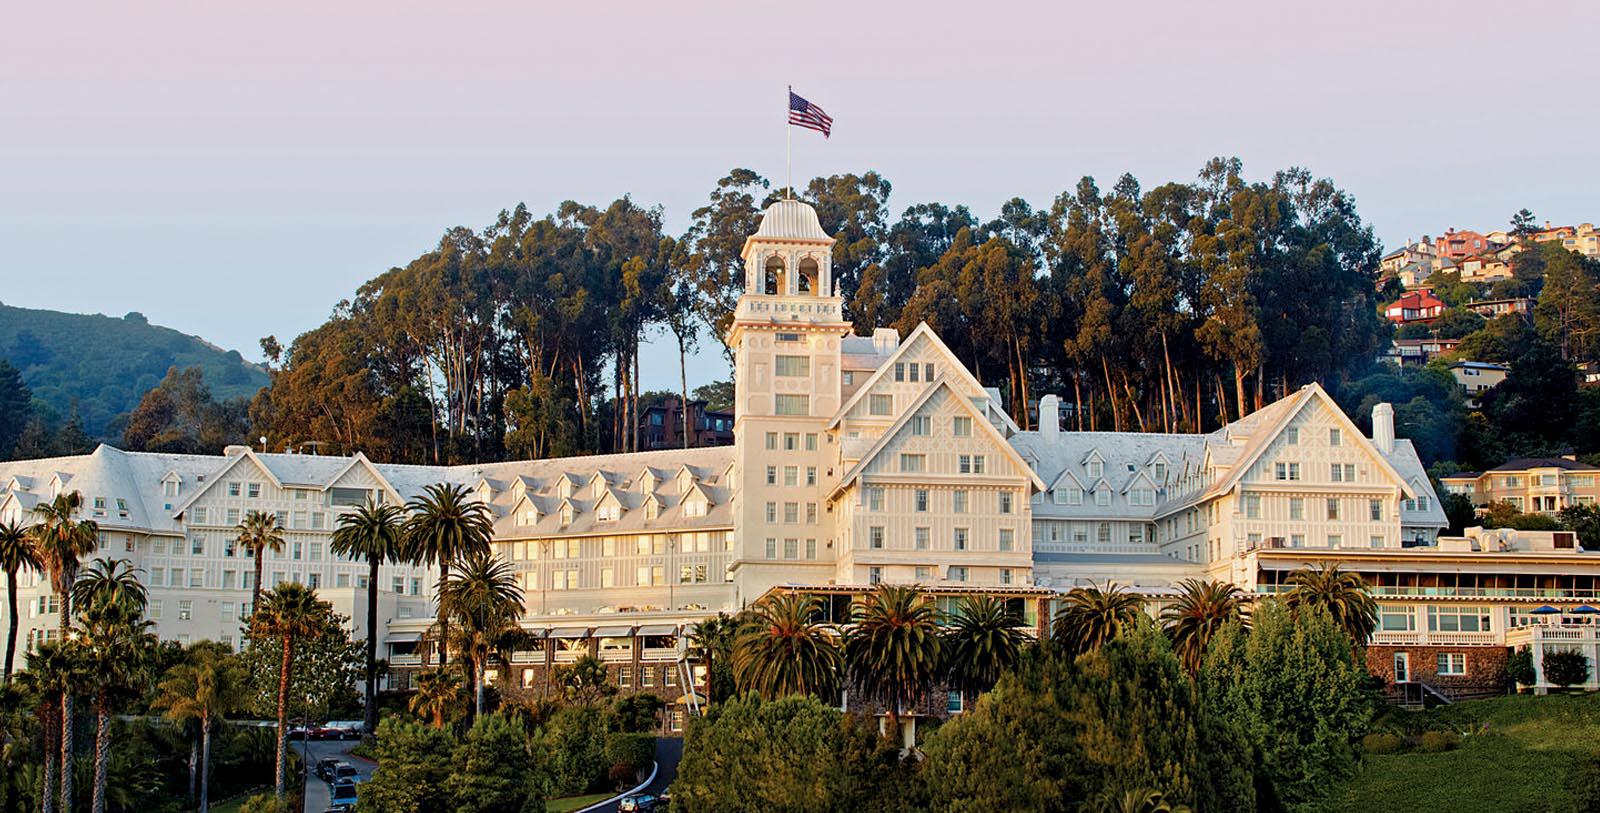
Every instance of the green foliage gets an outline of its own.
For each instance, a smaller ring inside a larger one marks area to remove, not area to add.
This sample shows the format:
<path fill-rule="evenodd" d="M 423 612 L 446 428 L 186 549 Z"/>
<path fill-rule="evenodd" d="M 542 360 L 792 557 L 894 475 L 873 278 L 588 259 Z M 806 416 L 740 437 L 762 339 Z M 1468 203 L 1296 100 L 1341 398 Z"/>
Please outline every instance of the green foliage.
<path fill-rule="evenodd" d="M 138 405 L 125 419 L 121 437 L 122 446 L 131 451 L 200 454 L 215 454 L 229 444 L 250 444 L 247 407 L 242 399 L 219 403 L 214 400 L 199 367 L 180 370 L 174 366 L 157 386 L 145 392 Z"/>
<path fill-rule="evenodd" d="M 651 733 L 629 733 L 615 732 L 608 735 L 606 743 L 606 761 L 610 766 L 625 765 L 635 771 L 647 769 L 654 760 L 656 737 Z"/>
<path fill-rule="evenodd" d="M 451 761 L 451 773 L 445 781 L 445 788 L 456 811 L 463 813 L 521 813 L 531 806 L 537 809 L 542 805 L 549 779 L 547 770 L 542 762 L 543 749 L 529 747 L 528 735 L 520 723 L 498 715 L 479 715 L 463 742 L 456 746 Z"/>
<path fill-rule="evenodd" d="M 1375 701 L 1364 688 L 1366 671 L 1356 660 L 1349 635 L 1320 607 L 1309 604 L 1292 613 L 1278 600 L 1259 603 L 1252 615 L 1252 629 L 1247 633 L 1237 623 L 1223 630 L 1213 642 L 1200 675 L 1201 692 L 1207 711 L 1237 726 L 1257 757 L 1260 775 L 1280 800 L 1293 804 L 1316 798 L 1336 780 L 1349 775 L 1356 763 L 1355 743 L 1367 732 Z"/>
<path fill-rule="evenodd" d="M 1109 583 L 1103 588 L 1096 586 L 1073 588 L 1060 601 L 1061 606 L 1051 624 L 1051 641 L 1072 656 L 1091 651 L 1118 637 L 1142 617 L 1142 599 L 1135 593 L 1121 589 L 1115 583 Z"/>
<path fill-rule="evenodd" d="M 240 813 L 292 813 L 294 807 L 289 799 L 280 800 L 272 793 L 263 793 L 249 797 L 244 801 L 239 809 Z"/>
<path fill-rule="evenodd" d="M 1445 731 L 1429 731 L 1422 734 L 1418 741 L 1418 749 L 1425 753 L 1438 753 L 1455 749 L 1459 743 L 1459 736 L 1453 732 Z"/>
<path fill-rule="evenodd" d="M 1578 765 L 1568 778 L 1567 789 L 1575 804 L 1573 809 L 1579 813 L 1600 813 L 1600 753 L 1593 753 L 1581 759 Z"/>
<path fill-rule="evenodd" d="M 1588 680 L 1590 672 L 1589 659 L 1580 652 L 1573 650 L 1561 650 L 1545 653 L 1542 664 L 1545 680 L 1553 685 L 1563 688 L 1581 684 Z"/>
<path fill-rule="evenodd" d="M 734 645 L 732 663 L 737 685 L 741 691 L 753 691 L 769 698 L 791 695 L 836 696 L 843 659 L 835 633 L 819 621 L 820 605 L 815 597 L 792 593 L 779 593 L 766 596 L 749 610 Z"/>
<path fill-rule="evenodd" d="M 1519 530 L 1544 531 L 1561 529 L 1562 525 L 1557 519 L 1544 514 L 1524 513 L 1511 503 L 1505 502 L 1495 502 L 1484 507 L 1481 519 L 1485 528 L 1510 528 Z"/>
<path fill-rule="evenodd" d="M 1448 308 L 1431 326 L 1432 334 L 1441 339 L 1460 339 L 1483 328 L 1487 320 L 1479 314 L 1466 308 Z"/>
<path fill-rule="evenodd" d="M 452 800 L 446 784 L 452 770 L 455 744 L 449 734 L 442 730 L 391 716 L 380 722 L 373 750 L 378 767 L 370 780 L 361 786 L 357 810 L 361 813 L 443 813 L 451 809 Z"/>
<path fill-rule="evenodd" d="M 1506 666 L 1507 678 L 1514 686 L 1530 686 L 1534 684 L 1537 678 L 1533 654 L 1526 646 L 1509 653 Z"/>
<path fill-rule="evenodd" d="M 555 795 L 572 795 L 604 789 L 606 777 L 611 764 L 607 759 L 608 723 L 605 710 L 594 706 L 577 705 L 566 707 L 556 713 L 546 733 L 544 744 L 550 756 L 550 764 L 554 779 Z"/>
<path fill-rule="evenodd" d="M 346 617 L 330 613 L 316 620 L 317 633 L 297 640 L 294 648 L 289 696 L 288 717 L 324 720 L 339 717 L 356 707 L 358 684 L 364 674 L 365 656 L 364 643 L 349 637 Z M 240 661 L 248 682 L 252 712 L 263 717 L 276 717 L 282 647 L 280 639 L 246 631 Z"/>
<path fill-rule="evenodd" d="M 604 664 L 600 659 L 592 655 L 585 654 L 567 666 L 558 667 L 556 675 L 556 683 L 562 688 L 565 698 L 571 703 L 579 705 L 592 705 L 603 699 L 617 694 L 619 688 L 611 682 Z"/>
<path fill-rule="evenodd" d="M 1445 533 L 1458 536 L 1463 534 L 1465 528 L 1478 525 L 1477 511 L 1471 499 L 1463 494 L 1447 492 L 1435 484 L 1435 492 L 1441 494 L 1441 506 L 1445 513 L 1449 526 Z"/>
<path fill-rule="evenodd" d="M 75 402 L 86 432 L 94 437 L 119 434 L 114 419 L 133 410 L 142 396 L 172 370 L 200 369 L 219 400 L 249 398 L 268 382 L 264 370 L 243 360 L 236 351 L 223 351 L 198 338 L 164 327 L 153 326 L 143 319 L 60 313 L 0 305 L 0 355 L 20 370 L 36 401 L 61 415 Z M 5 453 L 4 434 L 0 429 L 0 456 Z"/>
<path fill-rule="evenodd" d="M 1368 754 L 1386 754 L 1398 752 L 1404 747 L 1405 741 L 1400 735 L 1387 732 L 1376 732 L 1365 736 L 1361 739 L 1363 750 Z"/>
<path fill-rule="evenodd" d="M 1564 529 L 1576 533 L 1580 543 L 1585 549 L 1592 550 L 1600 549 L 1600 506 L 1594 505 L 1573 504 L 1561 510 L 1558 515 L 1560 526 Z"/>
<path fill-rule="evenodd" d="M 656 730 L 658 714 L 666 707 L 666 702 L 656 695 L 649 693 L 638 693 L 617 698 L 612 707 L 612 727 L 616 732 L 627 733 L 651 734 Z"/>
<path fill-rule="evenodd" d="M 737 813 L 759 810 L 826 813 L 832 811 L 879 809 L 902 790 L 891 780 L 897 758 L 881 750 L 875 729 L 812 697 L 788 697 L 767 701 L 753 695 L 747 695 L 715 705 L 705 717 L 691 719 L 685 742 L 685 754 L 673 785 L 673 807 L 692 813 Z"/>

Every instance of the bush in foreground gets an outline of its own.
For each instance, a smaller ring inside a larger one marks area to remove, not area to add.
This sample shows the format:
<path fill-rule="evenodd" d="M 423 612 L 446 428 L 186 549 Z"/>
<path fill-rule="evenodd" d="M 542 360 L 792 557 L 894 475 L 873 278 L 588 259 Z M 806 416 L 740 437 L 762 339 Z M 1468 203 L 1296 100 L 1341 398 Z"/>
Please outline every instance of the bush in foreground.
<path fill-rule="evenodd" d="M 1584 683 L 1588 680 L 1590 670 L 1587 657 L 1577 651 L 1557 651 L 1547 653 L 1543 659 L 1544 678 L 1550 683 L 1561 688 L 1566 688 Z"/>

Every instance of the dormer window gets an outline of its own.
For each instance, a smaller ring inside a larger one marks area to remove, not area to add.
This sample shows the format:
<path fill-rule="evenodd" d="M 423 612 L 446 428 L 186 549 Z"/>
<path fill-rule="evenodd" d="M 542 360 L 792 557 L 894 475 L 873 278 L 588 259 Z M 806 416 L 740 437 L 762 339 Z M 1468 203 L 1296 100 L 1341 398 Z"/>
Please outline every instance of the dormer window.
<path fill-rule="evenodd" d="M 527 508 L 518 514 L 517 524 L 523 526 L 531 526 L 536 524 L 538 520 L 538 515 L 536 510 L 532 508 Z"/>
<path fill-rule="evenodd" d="M 644 507 L 646 519 L 652 520 L 658 518 L 660 511 L 660 506 L 658 501 L 652 499 L 647 501 Z"/>
<path fill-rule="evenodd" d="M 562 506 L 560 513 L 560 521 L 562 526 L 570 525 L 574 518 L 574 510 L 570 503 Z"/>
<path fill-rule="evenodd" d="M 1103 476 L 1103 462 L 1097 459 L 1087 462 L 1087 474 L 1090 479 L 1097 479 Z"/>
<path fill-rule="evenodd" d="M 180 482 L 175 478 L 169 478 L 164 480 L 162 485 L 164 497 L 175 497 L 179 495 L 180 487 Z"/>
<path fill-rule="evenodd" d="M 1111 493 L 1109 489 L 1102 487 L 1095 490 L 1095 502 L 1097 506 L 1109 506 L 1111 503 Z"/>
<path fill-rule="evenodd" d="M 706 515 L 708 508 L 708 503 L 703 499 L 692 499 L 684 503 L 683 510 L 684 515 L 688 517 L 702 517 Z"/>
<path fill-rule="evenodd" d="M 620 518 L 621 510 L 619 505 L 612 504 L 602 506 L 597 509 L 596 516 L 597 521 L 606 522 L 616 521 Z"/>

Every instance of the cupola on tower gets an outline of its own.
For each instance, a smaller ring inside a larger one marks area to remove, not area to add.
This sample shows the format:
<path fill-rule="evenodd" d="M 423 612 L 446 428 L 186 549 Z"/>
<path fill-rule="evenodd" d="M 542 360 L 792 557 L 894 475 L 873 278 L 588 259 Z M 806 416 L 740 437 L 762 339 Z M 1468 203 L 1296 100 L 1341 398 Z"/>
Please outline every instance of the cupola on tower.
<path fill-rule="evenodd" d="M 831 571 L 834 536 L 824 502 L 838 458 L 836 445 L 828 438 L 824 426 L 841 405 L 841 343 L 852 327 L 842 317 L 842 301 L 832 285 L 831 252 L 835 240 L 822 229 L 815 210 L 806 203 L 786 198 L 768 206 L 756 232 L 748 237 L 741 252 L 745 270 L 744 287 L 726 340 L 734 350 L 736 402 L 735 445 L 740 499 L 735 511 L 739 551 L 732 568 L 745 572 L 740 581 L 743 600 L 752 599 L 773 584 L 793 580 L 813 566 L 819 578 Z"/>

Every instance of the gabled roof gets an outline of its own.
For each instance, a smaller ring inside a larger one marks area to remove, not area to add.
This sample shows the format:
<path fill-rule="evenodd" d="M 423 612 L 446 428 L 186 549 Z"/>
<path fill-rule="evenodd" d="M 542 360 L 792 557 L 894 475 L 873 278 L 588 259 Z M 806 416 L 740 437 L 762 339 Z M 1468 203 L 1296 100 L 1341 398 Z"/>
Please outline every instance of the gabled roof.
<path fill-rule="evenodd" d="M 935 393 L 944 390 L 972 417 L 977 418 L 974 422 L 975 430 L 983 433 L 1025 473 L 1036 489 L 1043 491 L 1049 489 L 1014 446 L 991 424 L 985 420 L 971 400 L 955 390 L 946 376 L 941 375 L 929 386 L 918 397 L 883 434 L 878 437 L 873 445 L 838 483 L 830 493 L 828 499 L 833 500 L 865 471 L 866 467 L 885 449 Z"/>
<path fill-rule="evenodd" d="M 242 452 L 227 459 L 225 464 L 213 474 L 209 475 L 203 485 L 172 508 L 171 515 L 175 517 L 181 514 L 204 495 L 224 481 L 224 477 L 247 459 L 277 487 L 282 488 L 283 484 L 265 463 L 250 448 L 245 448 Z"/>
<path fill-rule="evenodd" d="M 1260 421 L 1251 429 L 1247 442 L 1233 462 L 1227 474 L 1203 493 L 1202 500 L 1228 492 L 1235 485 L 1281 433 L 1290 421 L 1312 402 L 1323 403 L 1350 440 L 1360 446 L 1385 474 L 1401 485 L 1402 492 L 1409 496 L 1415 496 L 1414 488 L 1374 446 L 1319 384 L 1313 383 L 1301 388 L 1297 393 L 1274 404 L 1288 404 Z M 1270 406 L 1251 415 L 1247 419 L 1267 412 Z"/>
<path fill-rule="evenodd" d="M 1072 472 L 1070 468 L 1063 468 L 1059 475 L 1049 485 L 1047 490 L 1054 491 L 1067 484 L 1075 485 L 1081 490 L 1088 491 L 1083 484 Z"/>
<path fill-rule="evenodd" d="M 925 321 L 921 323 L 906 337 L 850 398 L 846 400 L 825 425 L 829 429 L 836 428 L 855 406 L 859 404 L 884 377 L 891 374 L 894 363 L 902 359 L 919 338 L 928 340 L 946 359 L 945 369 L 958 371 L 958 376 L 976 392 L 983 393 L 987 391 Z M 987 415 L 978 414 L 974 415 L 987 423 Z M 947 373 L 939 377 L 944 378 Z"/>

